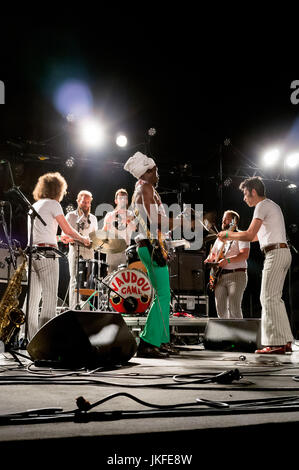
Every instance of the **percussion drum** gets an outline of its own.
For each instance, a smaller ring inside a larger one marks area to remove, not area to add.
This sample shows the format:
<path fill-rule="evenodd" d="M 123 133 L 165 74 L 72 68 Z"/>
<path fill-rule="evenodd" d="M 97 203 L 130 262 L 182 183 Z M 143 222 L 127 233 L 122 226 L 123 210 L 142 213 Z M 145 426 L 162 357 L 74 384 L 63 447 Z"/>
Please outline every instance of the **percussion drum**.
<path fill-rule="evenodd" d="M 144 265 L 141 261 L 138 255 L 137 250 L 137 245 L 130 245 L 125 251 L 127 263 L 127 267 L 130 269 L 137 269 L 142 271 L 147 274 L 147 271 Z"/>
<path fill-rule="evenodd" d="M 153 296 L 153 288 L 147 275 L 143 271 L 132 268 L 126 268 L 119 269 L 110 274 L 103 282 L 112 289 L 109 294 L 109 301 L 114 310 L 120 313 L 140 314 L 145 313 L 150 306 Z"/>
<path fill-rule="evenodd" d="M 107 275 L 107 264 L 100 260 L 95 259 L 87 260 L 79 259 L 79 289 L 88 288 L 95 288 L 95 282 L 94 280 L 96 277 L 103 278 Z"/>

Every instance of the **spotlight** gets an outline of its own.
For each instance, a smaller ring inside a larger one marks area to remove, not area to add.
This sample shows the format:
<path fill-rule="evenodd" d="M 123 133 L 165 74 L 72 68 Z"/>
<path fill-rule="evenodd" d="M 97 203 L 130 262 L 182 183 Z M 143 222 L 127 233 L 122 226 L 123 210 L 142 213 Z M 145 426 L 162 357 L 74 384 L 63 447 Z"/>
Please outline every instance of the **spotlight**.
<path fill-rule="evenodd" d="M 157 131 L 156 130 L 155 128 L 150 128 L 148 131 L 148 135 L 152 137 L 153 136 L 155 135 Z"/>
<path fill-rule="evenodd" d="M 278 160 L 280 155 L 280 151 L 277 149 L 271 149 L 264 154 L 263 159 L 264 165 L 268 166 L 272 166 L 276 164 Z"/>
<path fill-rule="evenodd" d="M 66 213 L 67 213 L 71 212 L 75 210 L 75 206 L 73 204 L 69 204 L 66 208 Z"/>
<path fill-rule="evenodd" d="M 223 184 L 224 184 L 225 187 L 229 187 L 231 185 L 232 181 L 233 180 L 229 177 L 225 179 Z"/>
<path fill-rule="evenodd" d="M 65 163 L 66 166 L 70 168 L 74 166 L 75 162 L 74 158 L 72 157 L 71 157 L 67 159 Z"/>
<path fill-rule="evenodd" d="M 286 166 L 290 168 L 294 168 L 298 166 L 299 164 L 299 153 L 295 153 L 288 155 L 285 160 L 285 162 Z"/>
<path fill-rule="evenodd" d="M 116 144 L 120 147 L 125 147 L 127 144 L 127 137 L 125 135 L 121 134 L 119 134 L 116 139 Z"/>
<path fill-rule="evenodd" d="M 96 148 L 102 144 L 104 139 L 104 134 L 103 129 L 98 122 L 90 119 L 82 122 L 81 121 L 80 127 L 80 131 L 82 142 L 86 145 L 90 147 Z"/>

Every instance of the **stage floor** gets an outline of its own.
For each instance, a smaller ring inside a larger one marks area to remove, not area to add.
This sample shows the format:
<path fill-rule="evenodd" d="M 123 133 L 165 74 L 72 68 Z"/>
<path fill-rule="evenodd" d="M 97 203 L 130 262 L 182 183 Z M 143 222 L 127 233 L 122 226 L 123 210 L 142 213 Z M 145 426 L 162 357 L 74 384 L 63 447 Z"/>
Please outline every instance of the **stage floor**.
<path fill-rule="evenodd" d="M 222 452 L 226 453 L 225 460 L 230 461 L 228 454 L 233 455 L 237 446 L 246 448 L 246 461 L 258 459 L 254 450 L 266 447 L 270 436 L 272 446 L 286 438 L 288 443 L 296 442 L 299 426 L 299 345 L 293 344 L 293 354 L 281 356 L 277 355 L 264 357 L 253 353 L 231 352 L 205 350 L 201 345 L 180 347 L 180 354 L 166 359 L 147 359 L 134 356 L 125 366 L 95 371 L 73 371 L 34 367 L 33 361 L 22 358 L 22 367 L 6 352 L 0 355 L 1 376 L 0 399 L 0 444 L 2 452 L 17 456 L 18 450 L 31 459 L 36 449 L 44 452 L 43 462 L 57 461 L 63 457 L 69 462 L 84 453 L 85 462 L 95 462 L 103 468 L 158 468 L 162 465 L 175 465 L 179 468 L 198 468 L 204 456 L 209 455 L 212 463 L 222 463 Z M 91 404 L 103 401 L 86 413 L 75 416 L 76 400 L 81 395 Z M 5 420 L 3 416 L 41 408 L 58 408 L 54 415 L 32 413 L 27 417 L 19 415 L 13 421 L 9 415 Z M 237 370 L 242 377 L 229 383 L 217 383 L 215 378 L 219 373 Z M 258 402 L 251 406 L 224 405 L 236 400 L 266 400 L 264 405 Z M 267 400 L 281 397 L 291 399 L 283 403 Z M 199 403 L 197 399 L 207 400 L 220 403 Z"/>

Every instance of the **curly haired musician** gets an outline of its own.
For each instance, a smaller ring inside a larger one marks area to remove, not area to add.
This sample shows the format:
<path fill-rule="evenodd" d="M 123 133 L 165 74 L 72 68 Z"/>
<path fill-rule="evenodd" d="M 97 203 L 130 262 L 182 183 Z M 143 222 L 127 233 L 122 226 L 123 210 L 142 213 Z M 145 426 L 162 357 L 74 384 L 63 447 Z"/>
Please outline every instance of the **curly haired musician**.
<path fill-rule="evenodd" d="M 245 201 L 249 207 L 255 207 L 251 224 L 247 230 L 238 232 L 221 231 L 218 236 L 222 241 L 229 240 L 259 241 L 260 247 L 265 257 L 262 275 L 260 298 L 262 307 L 261 330 L 261 341 L 264 347 L 255 352 L 259 354 L 284 354 L 292 351 L 291 344 L 293 340 L 293 336 L 282 295 L 285 278 L 291 263 L 291 254 L 287 242 L 284 218 L 280 207 L 273 201 L 266 198 L 265 185 L 260 177 L 252 177 L 243 181 L 240 186 Z"/>
<path fill-rule="evenodd" d="M 211 270 L 210 283 L 210 287 L 215 293 L 215 302 L 217 314 L 219 318 L 227 318 L 234 319 L 243 318 L 242 309 L 242 301 L 244 292 L 247 285 L 247 261 L 250 249 L 250 243 L 238 241 L 222 242 L 219 238 L 215 242 L 211 251 L 205 262 L 206 263 L 218 261 L 213 278 L 213 267 Z M 228 210 L 224 212 L 222 220 L 222 230 L 236 229 L 240 218 L 238 213 L 232 210 Z"/>
<path fill-rule="evenodd" d="M 136 152 L 125 164 L 124 169 L 129 172 L 138 180 L 136 184 L 134 193 L 132 199 L 132 207 L 139 223 L 139 227 L 144 230 L 135 238 L 138 248 L 138 255 L 146 268 L 151 282 L 156 294 L 147 317 L 146 325 L 140 336 L 140 343 L 138 347 L 137 356 L 142 357 L 162 358 L 176 352 L 169 344 L 170 339 L 169 324 L 170 303 L 171 299 L 169 275 L 168 267 L 164 258 L 162 245 L 158 243 L 159 233 L 164 232 L 163 227 L 168 225 L 171 230 L 173 224 L 172 219 L 167 218 L 163 209 L 160 197 L 155 188 L 159 180 L 157 168 L 153 159 L 148 157 L 140 152 Z M 152 230 L 148 229 L 151 224 Z"/>
<path fill-rule="evenodd" d="M 40 176 L 33 192 L 35 202 L 33 206 L 36 211 L 41 217 L 47 225 L 45 227 L 37 217 L 34 221 L 33 232 L 33 245 L 42 248 L 57 248 L 57 229 L 59 224 L 64 233 L 88 246 L 90 242 L 89 238 L 81 236 L 77 231 L 72 228 L 64 217 L 63 210 L 60 203 L 65 195 L 67 187 L 67 183 L 60 173 L 57 172 L 53 173 L 48 173 Z M 30 341 L 40 327 L 56 315 L 57 297 L 59 277 L 59 260 L 53 256 L 52 258 L 40 257 L 32 260 L 31 287 L 29 301 L 29 311 L 27 312 L 28 338 Z M 31 220 L 28 216 L 28 242 L 31 231 Z M 39 305 L 42 298 L 42 308 L 39 316 Z"/>

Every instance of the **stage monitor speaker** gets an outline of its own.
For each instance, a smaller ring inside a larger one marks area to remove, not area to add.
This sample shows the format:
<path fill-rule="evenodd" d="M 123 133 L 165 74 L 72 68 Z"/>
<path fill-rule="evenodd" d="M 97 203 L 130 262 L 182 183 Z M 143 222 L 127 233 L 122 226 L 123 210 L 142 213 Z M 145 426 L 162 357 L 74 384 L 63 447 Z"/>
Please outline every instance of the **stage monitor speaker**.
<path fill-rule="evenodd" d="M 253 352 L 261 347 L 261 326 L 260 319 L 255 318 L 249 319 L 212 319 L 210 318 L 207 323 L 204 335 L 203 343 L 206 350 L 207 349 L 225 351 Z"/>
<path fill-rule="evenodd" d="M 136 341 L 133 335 L 127 326 L 121 314 L 112 312 L 106 312 L 69 310 L 58 315 L 46 323 L 35 335 L 29 343 L 27 347 L 27 351 L 33 360 L 58 367 L 73 368 L 87 367 L 88 368 L 95 368 L 99 366 L 126 363 L 134 355 L 137 349 Z"/>
<path fill-rule="evenodd" d="M 174 259 L 169 263 L 170 277 L 170 285 L 173 291 L 179 293 L 190 293 L 188 294 L 196 293 L 199 295 L 203 294 L 205 290 L 205 274 L 203 260 L 204 262 L 204 255 L 202 252 L 188 251 L 182 251 L 184 252 L 177 251 Z"/>

